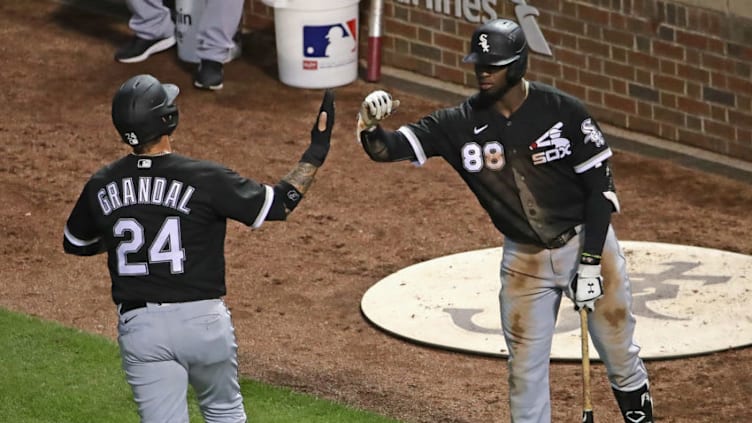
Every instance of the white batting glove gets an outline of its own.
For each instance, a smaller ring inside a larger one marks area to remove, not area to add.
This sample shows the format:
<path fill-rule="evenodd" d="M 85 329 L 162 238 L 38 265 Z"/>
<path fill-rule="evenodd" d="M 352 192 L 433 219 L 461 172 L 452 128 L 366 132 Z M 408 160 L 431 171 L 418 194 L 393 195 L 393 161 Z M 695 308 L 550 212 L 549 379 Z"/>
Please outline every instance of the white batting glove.
<path fill-rule="evenodd" d="M 603 296 L 603 285 L 600 265 L 584 264 L 580 264 L 577 273 L 570 284 L 570 296 L 575 304 L 575 310 L 579 310 L 583 307 L 590 311 L 594 311 L 596 301 Z"/>
<path fill-rule="evenodd" d="M 358 116 L 358 131 L 371 130 L 377 126 L 379 122 L 393 113 L 399 106 L 399 100 L 393 100 L 391 95 L 385 91 L 381 90 L 375 90 L 366 96 L 361 106 Z"/>

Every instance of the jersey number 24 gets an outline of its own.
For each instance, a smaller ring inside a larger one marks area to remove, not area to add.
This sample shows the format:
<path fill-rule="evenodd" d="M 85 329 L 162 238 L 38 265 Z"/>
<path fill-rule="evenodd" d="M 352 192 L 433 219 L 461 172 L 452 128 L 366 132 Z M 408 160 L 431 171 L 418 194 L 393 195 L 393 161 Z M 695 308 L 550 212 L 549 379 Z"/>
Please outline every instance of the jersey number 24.
<path fill-rule="evenodd" d="M 127 256 L 140 250 L 145 244 L 144 228 L 136 218 L 120 218 L 113 227 L 113 235 L 117 238 L 125 238 L 118 245 L 116 250 L 118 270 L 118 274 L 124 276 L 149 275 L 149 264 L 158 263 L 169 263 L 171 274 L 179 274 L 184 272 L 185 251 L 182 247 L 179 217 L 172 216 L 166 218 L 153 241 L 148 248 L 148 262 L 129 262 Z"/>

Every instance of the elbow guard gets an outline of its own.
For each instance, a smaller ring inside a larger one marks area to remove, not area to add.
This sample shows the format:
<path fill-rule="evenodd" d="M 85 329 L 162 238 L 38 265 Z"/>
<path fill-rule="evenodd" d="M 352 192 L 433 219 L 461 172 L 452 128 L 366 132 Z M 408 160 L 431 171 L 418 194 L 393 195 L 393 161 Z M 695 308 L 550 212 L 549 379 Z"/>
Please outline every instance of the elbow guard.
<path fill-rule="evenodd" d="M 379 162 L 393 162 L 405 160 L 415 160 L 415 154 L 409 142 L 401 132 L 397 131 L 386 131 L 378 125 L 373 131 L 364 130 L 359 133 L 361 144 L 368 155 L 373 160 Z"/>
<path fill-rule="evenodd" d="M 385 162 L 389 161 L 389 152 L 386 144 L 383 140 L 385 135 L 383 129 L 376 127 L 376 128 L 364 130 L 359 132 L 360 143 L 371 160 L 379 162 Z"/>

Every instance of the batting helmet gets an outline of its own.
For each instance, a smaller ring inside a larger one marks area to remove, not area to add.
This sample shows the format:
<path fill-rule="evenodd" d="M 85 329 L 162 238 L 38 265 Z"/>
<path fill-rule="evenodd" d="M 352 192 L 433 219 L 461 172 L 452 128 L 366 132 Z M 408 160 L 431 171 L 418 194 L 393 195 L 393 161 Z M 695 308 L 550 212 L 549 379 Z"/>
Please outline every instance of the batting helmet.
<path fill-rule="evenodd" d="M 122 84 L 114 96 L 112 102 L 112 118 L 114 125 L 124 142 L 132 146 L 142 145 L 156 139 L 162 135 L 170 135 L 177 128 L 179 113 L 175 100 L 180 90 L 175 84 L 163 84 L 154 77 L 147 74 L 143 74 L 132 77 Z"/>
<path fill-rule="evenodd" d="M 528 59 L 528 46 L 522 29 L 516 22 L 506 19 L 495 19 L 487 22 L 477 28 L 472 35 L 470 53 L 464 57 L 463 62 L 483 65 L 498 66 L 509 66 L 507 77 L 510 85 L 516 84 L 526 73 Z"/>

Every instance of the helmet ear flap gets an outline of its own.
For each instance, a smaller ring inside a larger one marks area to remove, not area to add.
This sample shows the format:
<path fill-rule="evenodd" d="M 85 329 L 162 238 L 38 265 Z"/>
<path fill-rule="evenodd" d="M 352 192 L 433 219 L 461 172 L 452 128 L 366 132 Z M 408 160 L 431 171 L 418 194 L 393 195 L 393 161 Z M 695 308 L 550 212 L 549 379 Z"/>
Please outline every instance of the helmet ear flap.
<path fill-rule="evenodd" d="M 179 111 L 176 107 L 173 113 L 171 113 L 162 117 L 162 120 L 165 126 L 167 135 L 171 135 L 174 131 L 178 125 L 179 119 Z"/>
<path fill-rule="evenodd" d="M 507 84 L 510 86 L 516 85 L 525 76 L 528 63 L 528 50 L 526 46 L 521 51 L 519 59 L 509 65 L 507 73 Z"/>

